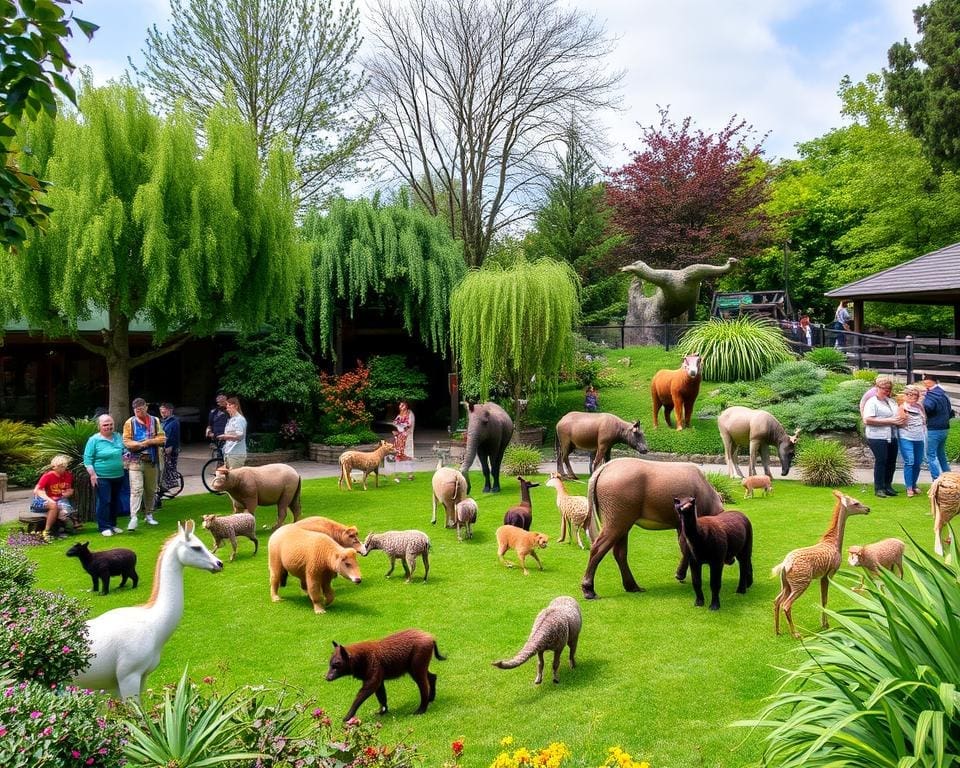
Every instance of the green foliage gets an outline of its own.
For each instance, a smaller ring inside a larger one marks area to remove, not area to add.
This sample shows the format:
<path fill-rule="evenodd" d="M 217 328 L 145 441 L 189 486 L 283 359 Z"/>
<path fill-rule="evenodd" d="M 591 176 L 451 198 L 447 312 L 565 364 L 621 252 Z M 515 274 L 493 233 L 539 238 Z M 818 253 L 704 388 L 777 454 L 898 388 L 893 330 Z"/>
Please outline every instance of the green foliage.
<path fill-rule="evenodd" d="M 805 360 L 828 370 L 840 373 L 845 373 L 849 371 L 849 366 L 847 362 L 846 355 L 842 352 L 832 347 L 819 347 L 807 351 L 803 356 Z"/>
<path fill-rule="evenodd" d="M 82 691 L 70 686 L 52 686 L 34 682 L 22 682 L 4 690 L 4 705 L 0 712 L 0 763 L 7 768 L 35 768 L 39 766 L 89 766 L 93 768 L 114 768 L 122 763 L 122 744 L 128 734 L 117 718 L 104 716 L 102 699 L 91 691 Z"/>
<path fill-rule="evenodd" d="M 318 435 L 317 440 L 323 444 L 348 447 L 366 444 L 378 443 L 379 439 L 378 435 L 365 426 L 354 431 L 338 432 Z"/>
<path fill-rule="evenodd" d="M 23 422 L 0 419 L 0 467 L 6 468 L 12 465 L 31 463 L 35 457 L 35 450 L 34 443 L 36 430 L 33 426 Z"/>
<path fill-rule="evenodd" d="M 957 726 L 958 695 L 955 682 L 960 679 L 960 664 L 956 652 L 960 639 L 957 606 L 960 602 L 960 553 L 955 539 L 946 564 L 915 544 L 915 556 L 905 558 L 903 580 L 881 568 L 882 589 L 871 582 L 862 595 L 839 583 L 833 589 L 848 606 L 831 613 L 835 627 L 805 642 L 800 660 L 788 670 L 781 686 L 757 719 L 739 724 L 767 731 L 762 766 L 817 768 L 836 765 L 937 766 L 955 765 L 960 749 L 960 730 Z"/>
<path fill-rule="evenodd" d="M 248 451 L 252 453 L 268 453 L 278 450 L 280 446 L 280 436 L 275 433 L 250 433 L 247 442 Z"/>
<path fill-rule="evenodd" d="M 268 403 L 282 403 L 289 406 L 300 405 L 310 401 L 315 393 L 317 371 L 293 334 L 276 330 L 249 336 L 242 336 L 237 339 L 236 347 L 225 354 L 220 361 L 220 388 L 241 398 Z"/>
<path fill-rule="evenodd" d="M 7 650 L 0 660 L 0 677 L 23 681 L 32 680 L 47 686 L 67 682 L 90 661 L 90 652 L 87 646 L 86 608 L 77 600 L 61 593 L 23 587 L 11 587 L 0 592 L 0 646 Z"/>
<path fill-rule="evenodd" d="M 321 435 L 341 433 L 354 433 L 368 429 L 371 418 L 366 406 L 366 394 L 369 384 L 369 369 L 359 362 L 354 370 L 335 375 L 324 372 L 320 373 L 318 385 L 318 406 L 322 414 L 320 418 L 318 428 Z"/>
<path fill-rule="evenodd" d="M 395 404 L 402 400 L 409 403 L 426 400 L 428 379 L 422 371 L 409 365 L 405 357 L 401 355 L 372 356 L 368 362 L 369 376 L 366 401 L 373 412 L 382 412 L 387 406 Z"/>
<path fill-rule="evenodd" d="M 872 386 L 878 374 L 876 371 L 868 368 L 855 370 L 852 375 L 855 380 L 864 382 L 868 382 Z M 870 389 L 869 385 L 866 389 Z"/>
<path fill-rule="evenodd" d="M 502 468 L 505 475 L 518 476 L 538 474 L 542 458 L 541 451 L 534 447 L 515 443 L 511 443 L 505 450 L 502 463 Z"/>
<path fill-rule="evenodd" d="M 80 520 L 92 518 L 95 500 L 89 476 L 82 466 L 84 449 L 89 438 L 98 432 L 96 420 L 90 419 L 69 419 L 58 417 L 37 428 L 35 445 L 38 454 L 43 461 L 49 461 L 55 454 L 63 454 L 69 456 L 71 460 L 69 467 L 74 474 L 74 494 L 72 501 Z M 30 484 L 34 484 L 38 478 L 34 477 Z"/>
<path fill-rule="evenodd" d="M 799 427 L 804 433 L 827 431 L 841 431 L 856 430 L 859 420 L 858 402 L 851 403 L 848 397 L 839 392 L 821 393 L 779 405 L 772 409 L 784 425 L 793 428 Z"/>
<path fill-rule="evenodd" d="M 714 488 L 720 495 L 722 500 L 725 505 L 735 504 L 739 497 L 738 490 L 740 486 L 737 480 L 721 472 L 706 472 L 705 475 L 707 479 Z"/>
<path fill-rule="evenodd" d="M 7 547 L 0 547 L 0 594 L 15 588 L 28 588 L 32 586 L 36 579 L 35 573 L 37 565 L 18 550 Z"/>
<path fill-rule="evenodd" d="M 697 412 L 702 416 L 707 415 L 716 416 L 723 410 L 733 405 L 741 405 L 753 408 L 765 408 L 778 398 L 772 388 L 762 380 L 751 382 L 734 382 L 720 385 L 715 388 L 703 386 L 697 402 Z"/>
<path fill-rule="evenodd" d="M 827 374 L 826 370 L 809 361 L 803 360 L 782 363 L 763 375 L 763 382 L 773 390 L 779 400 L 793 400 L 819 392 L 822 387 L 822 383 Z"/>
<path fill-rule="evenodd" d="M 848 486 L 853 482 L 852 463 L 843 445 L 835 440 L 829 439 L 818 439 L 814 440 L 801 440 L 796 457 L 796 465 L 801 471 L 804 483 L 811 486 L 830 487 Z"/>
<path fill-rule="evenodd" d="M 740 380 L 752 381 L 759 378 L 779 364 L 793 359 L 793 355 L 777 326 L 763 320 L 744 316 L 731 320 L 711 319 L 688 330 L 679 341 L 677 349 L 683 355 L 699 353 L 703 360 L 703 378 L 711 381 L 728 382 Z"/>

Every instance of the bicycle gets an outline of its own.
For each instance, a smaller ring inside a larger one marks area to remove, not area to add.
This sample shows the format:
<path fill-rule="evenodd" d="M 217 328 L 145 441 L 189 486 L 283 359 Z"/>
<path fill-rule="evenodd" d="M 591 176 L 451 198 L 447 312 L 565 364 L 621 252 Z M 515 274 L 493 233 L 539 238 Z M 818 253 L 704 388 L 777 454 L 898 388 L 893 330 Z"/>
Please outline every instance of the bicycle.
<path fill-rule="evenodd" d="M 224 457 L 222 448 L 217 442 L 210 442 L 211 458 L 204 465 L 201 472 L 201 479 L 203 484 L 207 491 L 216 495 L 223 495 L 223 491 L 218 491 L 214 489 L 213 482 L 216 476 L 216 470 L 224 464 Z"/>
<path fill-rule="evenodd" d="M 170 499 L 174 498 L 181 493 L 184 487 L 184 476 L 179 472 L 177 471 L 173 486 L 160 489 L 158 487 L 157 498 L 162 499 Z"/>

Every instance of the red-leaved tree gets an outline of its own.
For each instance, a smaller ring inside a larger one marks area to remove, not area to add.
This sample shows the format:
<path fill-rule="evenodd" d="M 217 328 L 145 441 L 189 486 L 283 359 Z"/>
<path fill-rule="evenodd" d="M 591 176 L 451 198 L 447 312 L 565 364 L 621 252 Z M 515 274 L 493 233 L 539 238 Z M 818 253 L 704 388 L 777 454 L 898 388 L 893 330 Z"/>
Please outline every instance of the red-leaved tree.
<path fill-rule="evenodd" d="M 611 266 L 619 266 L 640 259 L 658 268 L 681 268 L 694 263 L 714 262 L 720 258 L 749 256 L 763 245 L 768 232 L 768 223 L 760 209 L 769 192 L 770 166 L 762 159 L 762 140 L 751 145 L 752 127 L 733 116 L 721 131 L 712 135 L 692 128 L 689 116 L 678 125 L 670 120 L 666 109 L 660 108 L 660 125 L 643 128 L 644 149 L 633 153 L 631 161 L 620 169 L 611 172 L 607 190 L 607 202 L 613 210 L 612 220 L 628 235 L 628 241 L 613 254 Z"/>

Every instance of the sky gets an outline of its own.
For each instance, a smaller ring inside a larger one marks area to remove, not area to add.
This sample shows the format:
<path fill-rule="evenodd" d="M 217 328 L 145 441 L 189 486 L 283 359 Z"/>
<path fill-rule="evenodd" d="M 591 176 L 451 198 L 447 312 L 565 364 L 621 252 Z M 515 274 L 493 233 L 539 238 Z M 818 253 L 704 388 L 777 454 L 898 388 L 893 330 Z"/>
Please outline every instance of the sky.
<path fill-rule="evenodd" d="M 599 158 L 601 167 L 617 167 L 628 161 L 631 152 L 639 150 L 643 127 L 659 123 L 658 106 L 667 107 L 676 123 L 690 116 L 695 127 L 709 133 L 720 130 L 734 114 L 753 126 L 757 140 L 766 135 L 763 146 L 768 159 L 796 157 L 795 144 L 813 139 L 843 124 L 837 90 L 844 75 L 855 81 L 886 66 L 886 52 L 892 43 L 917 37 L 911 11 L 921 0 L 625 0 L 561 0 L 595 17 L 615 40 L 609 61 L 612 69 L 624 71 L 620 110 L 599 116 L 611 148 L 606 158 Z M 75 62 L 91 69 L 98 85 L 119 76 L 128 68 L 128 57 L 140 63 L 148 26 L 166 27 L 169 16 L 169 0 L 84 0 L 76 14 L 101 26 L 92 43 L 80 37 L 69 46 Z"/>

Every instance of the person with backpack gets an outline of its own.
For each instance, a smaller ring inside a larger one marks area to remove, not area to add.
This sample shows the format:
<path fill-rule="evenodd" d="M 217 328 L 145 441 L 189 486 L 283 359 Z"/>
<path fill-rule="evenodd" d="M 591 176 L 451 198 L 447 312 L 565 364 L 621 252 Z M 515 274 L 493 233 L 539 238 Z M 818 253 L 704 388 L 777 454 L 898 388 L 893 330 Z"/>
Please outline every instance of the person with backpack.
<path fill-rule="evenodd" d="M 130 518 L 127 530 L 132 531 L 137 529 L 139 513 L 144 510 L 146 522 L 151 525 L 158 525 L 153 515 L 160 459 L 159 452 L 167 441 L 159 418 L 149 415 L 146 401 L 142 398 L 135 398 L 132 403 L 134 415 L 125 422 L 123 428 L 124 462 L 129 472 L 130 496 Z"/>
<path fill-rule="evenodd" d="M 949 397 L 939 384 L 936 374 L 930 373 L 924 373 L 922 383 L 926 390 L 922 402 L 927 419 L 927 435 L 926 458 L 928 466 L 932 479 L 936 480 L 941 473 L 952 471 L 945 453 L 945 445 L 949 429 L 949 422 L 952 415 L 952 407 Z"/>

